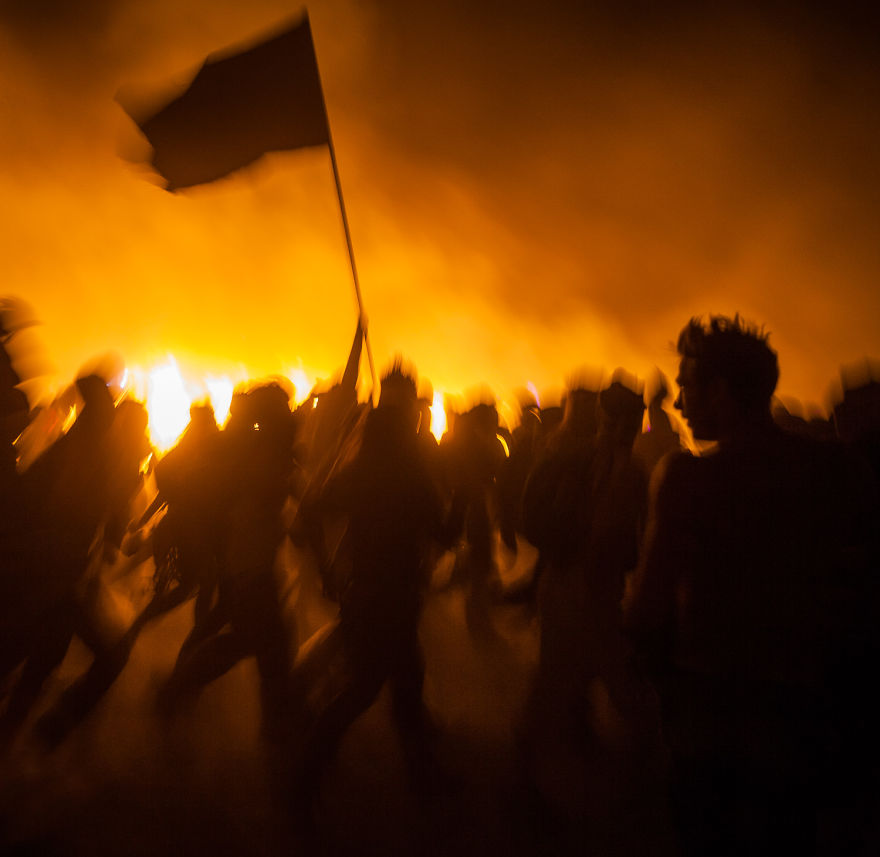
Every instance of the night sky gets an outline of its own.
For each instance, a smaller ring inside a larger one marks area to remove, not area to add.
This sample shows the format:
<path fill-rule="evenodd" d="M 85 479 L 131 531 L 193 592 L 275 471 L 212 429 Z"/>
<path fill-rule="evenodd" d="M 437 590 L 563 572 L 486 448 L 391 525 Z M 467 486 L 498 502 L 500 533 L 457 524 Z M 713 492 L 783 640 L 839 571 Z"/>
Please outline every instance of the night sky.
<path fill-rule="evenodd" d="M 560 387 L 569 373 L 582 365 L 674 372 L 673 339 L 691 315 L 737 311 L 766 327 L 781 357 L 780 393 L 821 404 L 841 365 L 880 354 L 880 77 L 873 47 L 876 23 L 844 5 L 764 4 L 763 9 L 606 4 L 330 2 L 308 5 L 376 359 L 381 368 L 400 352 L 441 390 L 461 391 L 485 381 L 503 398 L 517 386 Z M 210 52 L 259 34 L 303 8 L 274 0 L 163 0 L 156 2 L 5 0 L 0 4 L 0 170 L 3 268 L 1 294 L 26 298 L 44 323 L 39 331 L 63 384 L 92 356 L 110 349 L 145 367 L 169 354 L 204 371 L 284 372 L 298 366 L 323 377 L 343 366 L 357 313 L 329 162 L 324 149 L 275 154 L 226 180 L 172 196 L 129 160 L 143 141 L 115 99 L 123 87 L 155 87 L 186 78 Z"/>

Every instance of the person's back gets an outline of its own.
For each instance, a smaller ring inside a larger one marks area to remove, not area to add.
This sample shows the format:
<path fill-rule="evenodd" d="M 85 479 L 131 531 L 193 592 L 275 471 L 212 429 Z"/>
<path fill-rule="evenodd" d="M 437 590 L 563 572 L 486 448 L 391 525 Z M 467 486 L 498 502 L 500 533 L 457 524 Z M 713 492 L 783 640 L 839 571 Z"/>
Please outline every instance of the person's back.
<path fill-rule="evenodd" d="M 659 501 L 664 553 L 677 557 L 674 582 L 665 593 L 676 596 L 668 619 L 674 629 L 671 656 L 676 667 L 706 674 L 819 688 L 861 601 L 859 593 L 865 582 L 868 515 L 870 510 L 864 473 L 840 446 L 807 440 L 772 428 L 742 447 L 732 446 L 700 458 L 682 454 L 667 462 Z"/>
<path fill-rule="evenodd" d="M 566 416 L 562 423 L 547 439 L 524 486 L 522 509 L 524 534 L 541 553 L 543 558 L 558 570 L 582 560 L 588 539 L 588 525 L 592 512 L 592 487 L 596 456 L 596 418 L 593 414 L 598 404 L 598 394 L 587 390 L 570 390 L 566 402 Z"/>
<path fill-rule="evenodd" d="M 338 484 L 330 487 L 341 510 L 348 516 L 353 562 L 351 585 L 360 597 L 367 593 L 386 609 L 394 609 L 402 597 L 410 604 L 420 595 L 425 583 L 425 551 L 428 541 L 438 533 L 440 522 L 439 498 L 415 434 L 406 430 L 395 408 L 383 407 L 370 413 L 365 426 L 362 448 L 348 469 L 340 474 Z"/>

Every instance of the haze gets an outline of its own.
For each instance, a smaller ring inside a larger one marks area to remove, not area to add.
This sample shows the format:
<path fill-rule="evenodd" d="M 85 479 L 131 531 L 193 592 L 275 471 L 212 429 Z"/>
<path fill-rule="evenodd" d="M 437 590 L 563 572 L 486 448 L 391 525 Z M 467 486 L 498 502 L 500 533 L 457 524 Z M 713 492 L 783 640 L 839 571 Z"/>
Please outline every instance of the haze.
<path fill-rule="evenodd" d="M 580 365 L 675 372 L 671 342 L 690 315 L 736 311 L 766 326 L 780 355 L 782 394 L 820 403 L 842 364 L 880 354 L 878 77 L 870 21 L 843 7 L 721 11 L 527 3 L 425 6 L 392 0 L 360 3 L 329 1 L 308 6 L 378 366 L 401 352 L 440 390 L 459 391 L 486 382 L 503 398 L 516 386 L 558 387 Z M 264 374 L 304 367 L 313 375 L 332 375 L 344 362 L 357 315 L 328 156 L 325 149 L 276 154 L 226 180 L 176 195 L 165 192 L 122 156 L 139 143 L 135 128 L 114 99 L 121 87 L 184 79 L 209 52 L 257 35 L 301 8 L 274 0 L 153 2 L 4 2 L 0 9 L 0 188 L 4 267 L 0 293 L 28 299 L 44 324 L 40 333 L 62 382 L 94 355 L 111 349 L 144 366 L 170 355 L 207 371 Z"/>

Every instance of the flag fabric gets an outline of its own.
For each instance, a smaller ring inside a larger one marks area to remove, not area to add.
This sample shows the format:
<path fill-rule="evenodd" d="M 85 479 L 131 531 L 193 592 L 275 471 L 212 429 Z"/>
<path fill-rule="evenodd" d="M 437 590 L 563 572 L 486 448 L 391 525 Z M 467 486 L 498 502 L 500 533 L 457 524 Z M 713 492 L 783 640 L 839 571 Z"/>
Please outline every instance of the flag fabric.
<path fill-rule="evenodd" d="M 167 189 L 172 191 L 214 181 L 250 164 L 267 152 L 316 146 L 330 143 L 328 122 L 308 17 L 305 16 L 279 34 L 249 49 L 235 53 L 223 52 L 210 55 L 199 70 L 186 91 L 145 120 L 135 119 L 153 148 L 152 166 L 167 180 Z"/>

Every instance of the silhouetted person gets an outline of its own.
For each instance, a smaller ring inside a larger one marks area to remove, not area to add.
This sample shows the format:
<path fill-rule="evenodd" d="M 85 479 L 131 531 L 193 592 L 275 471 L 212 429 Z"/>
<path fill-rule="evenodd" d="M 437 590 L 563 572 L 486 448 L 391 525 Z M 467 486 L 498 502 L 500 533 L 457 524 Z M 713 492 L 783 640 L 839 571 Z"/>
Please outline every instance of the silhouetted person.
<path fill-rule="evenodd" d="M 636 567 L 647 514 L 647 476 L 645 467 L 634 455 L 633 444 L 640 431 L 645 407 L 641 395 L 620 381 L 615 380 L 599 394 L 599 425 L 596 440 L 596 459 L 592 476 L 593 504 L 590 538 L 590 564 L 596 576 L 595 586 L 608 591 L 603 597 L 616 609 L 623 595 L 624 576 Z"/>
<path fill-rule="evenodd" d="M 23 475 L 22 484 L 30 528 L 27 589 L 23 590 L 15 633 L 8 636 L 6 643 L 15 642 L 4 654 L 4 673 L 10 663 L 26 662 L 11 695 L 0 725 L 5 740 L 12 739 L 38 696 L 46 678 L 60 664 L 75 632 L 89 645 L 101 649 L 103 641 L 92 636 L 92 626 L 85 616 L 83 583 L 93 555 L 92 546 L 108 518 L 113 497 L 106 441 L 114 419 L 114 404 L 103 378 L 93 375 L 78 378 L 76 385 L 84 405 L 69 432 L 53 444 Z"/>
<path fill-rule="evenodd" d="M 485 639 L 495 636 L 489 613 L 490 592 L 497 575 L 494 556 L 494 544 L 498 513 L 498 505 L 496 480 L 505 462 L 504 450 L 498 438 L 498 415 L 494 405 L 481 404 L 458 416 L 453 430 L 445 439 L 441 447 L 444 466 L 451 489 L 451 507 L 449 512 L 448 537 L 460 542 L 450 584 L 461 583 L 466 591 L 465 613 L 469 631 L 478 638 Z"/>
<path fill-rule="evenodd" d="M 597 452 L 598 394 L 594 390 L 574 389 L 567 392 L 563 422 L 548 440 L 527 482 L 523 502 L 524 534 L 540 553 L 535 568 L 537 605 L 540 621 L 539 660 L 526 708 L 524 728 L 526 773 L 548 805 L 557 803 L 574 791 L 583 770 L 584 738 L 588 731 L 588 685 L 593 676 L 585 668 L 585 656 L 588 639 L 586 623 L 587 578 L 586 567 L 594 507 L 593 486 Z"/>
<path fill-rule="evenodd" d="M 499 477 L 500 531 L 504 545 L 515 554 L 519 549 L 517 538 L 527 539 L 525 532 L 523 507 L 526 487 L 528 479 L 542 455 L 547 441 L 554 432 L 547 433 L 541 409 L 530 393 L 522 402 L 520 422 L 511 434 L 510 455 Z M 504 589 L 502 594 L 505 600 L 517 603 L 525 603 L 534 608 L 538 582 L 540 578 L 540 557 L 538 563 L 525 574 Z"/>
<path fill-rule="evenodd" d="M 647 515 L 647 476 L 644 466 L 633 454 L 634 440 L 640 431 L 645 406 L 641 395 L 620 381 L 614 380 L 599 395 L 599 421 L 590 487 L 590 516 L 583 524 L 589 530 L 583 559 L 585 582 L 584 612 L 581 617 L 586 641 L 582 658 L 582 681 L 600 679 L 608 691 L 610 700 L 640 742 L 649 738 L 654 731 L 641 687 L 629 669 L 629 650 L 622 634 L 620 608 L 626 576 L 636 568 Z"/>
<path fill-rule="evenodd" d="M 218 492 L 222 506 L 223 535 L 219 565 L 218 600 L 204 624 L 211 632 L 182 651 L 173 671 L 160 694 L 160 710 L 169 715 L 186 697 L 191 699 L 207 684 L 224 674 L 243 658 L 255 656 L 259 678 L 262 737 L 273 758 L 283 754 L 289 735 L 290 702 L 289 683 L 294 632 L 281 600 L 283 584 L 276 570 L 276 558 L 286 532 L 282 515 L 289 493 L 296 425 L 285 390 L 271 382 L 234 396 L 228 424 L 221 435 Z"/>
<path fill-rule="evenodd" d="M 34 599 L 33 582 L 30 578 L 31 545 L 27 535 L 28 523 L 21 481 L 16 465 L 15 440 L 28 423 L 28 402 L 23 392 L 16 387 L 21 382 L 6 349 L 6 342 L 12 335 L 6 328 L 5 320 L 0 314 L 0 550 L 2 557 L 0 564 L 0 684 L 20 660 L 27 633 L 28 620 L 32 612 L 30 605 Z"/>
<path fill-rule="evenodd" d="M 150 621 L 177 606 L 195 594 L 194 624 L 199 627 L 206 617 L 216 590 L 224 528 L 221 484 L 221 434 L 210 406 L 193 405 L 190 409 L 191 420 L 180 440 L 156 465 L 155 472 L 158 495 L 141 520 L 146 521 L 164 504 L 167 508 L 164 516 L 153 532 L 153 550 L 156 569 L 154 597 L 135 620 L 127 634 L 128 644 L 132 645 L 141 628 Z"/>
<path fill-rule="evenodd" d="M 424 456 L 430 472 L 438 486 L 442 486 L 442 468 L 439 451 L 439 443 L 432 430 L 432 410 L 433 390 L 429 387 L 418 400 L 419 413 L 418 434 Z"/>
<path fill-rule="evenodd" d="M 93 662 L 84 675 L 70 686 L 36 724 L 38 734 L 50 747 L 60 743 L 69 733 L 94 707 L 122 670 L 127 660 L 127 648 L 112 630 L 112 621 L 104 621 L 104 602 L 108 591 L 99 568 L 91 572 L 77 606 L 78 619 L 74 630 L 93 650 Z M 143 404 L 125 399 L 115 409 L 113 420 L 105 439 L 106 486 L 106 507 L 101 546 L 105 562 L 116 556 L 131 517 L 131 502 L 142 486 L 141 465 L 151 452 L 147 431 L 148 416 Z"/>
<path fill-rule="evenodd" d="M 39 412 L 31 410 L 27 395 L 20 387 L 40 368 L 43 361 L 38 344 L 27 339 L 26 329 L 36 323 L 31 309 L 18 298 L 0 298 L 0 543 L 6 562 L 7 576 L 0 570 L 0 602 L 9 606 L 11 593 L 4 593 L 4 576 L 7 582 L 20 576 L 20 569 L 16 564 L 22 560 L 23 536 L 29 525 L 19 472 L 22 468 L 20 436 L 31 424 Z"/>
<path fill-rule="evenodd" d="M 683 847 L 688 855 L 810 854 L 815 852 L 817 808 L 850 772 L 836 764 L 830 744 L 842 720 L 833 713 L 853 653 L 861 648 L 877 614 L 868 581 L 870 566 L 870 528 L 876 509 L 873 487 L 863 471 L 840 448 L 783 433 L 772 421 L 769 403 L 778 378 L 777 358 L 762 333 L 735 319 L 712 317 L 707 324 L 692 319 L 678 339 L 680 396 L 677 402 L 697 441 L 715 441 L 716 450 L 702 457 L 676 453 L 661 464 L 655 475 L 650 522 L 643 556 L 625 602 L 626 623 L 655 671 L 663 705 L 664 729 L 673 760 L 673 792 Z"/>
<path fill-rule="evenodd" d="M 418 636 L 419 617 L 430 570 L 430 546 L 441 531 L 441 506 L 422 453 L 417 433 L 418 411 L 415 382 L 397 366 L 382 379 L 380 403 L 367 417 L 361 446 L 353 461 L 332 476 L 315 502 L 325 511 L 346 516 L 352 541 L 352 573 L 341 599 L 338 633 L 341 637 L 345 669 L 341 685 L 317 717 L 309 732 L 296 788 L 302 808 L 318 793 L 321 775 L 350 724 L 374 702 L 386 680 L 391 684 L 393 718 L 400 734 L 413 785 L 423 786 L 429 773 L 429 717 L 422 699 L 424 667 Z"/>
<path fill-rule="evenodd" d="M 306 437 L 305 470 L 301 482 L 305 484 L 322 484 L 330 471 L 342 461 L 349 460 L 360 438 L 365 409 L 358 404 L 357 391 L 360 358 L 365 337 L 365 318 L 360 316 L 341 380 L 325 391 L 311 397 L 312 409 L 304 408 L 304 433 Z M 320 519 L 310 517 L 308 505 L 303 513 L 296 516 L 290 534 L 295 544 L 308 548 L 316 563 L 324 595 L 332 600 L 338 601 L 345 579 L 350 572 L 350 542 L 341 522 L 327 517 Z"/>
<path fill-rule="evenodd" d="M 650 474 L 659 462 L 666 454 L 681 449 L 681 439 L 663 405 L 669 397 L 668 381 L 660 371 L 656 370 L 647 392 L 648 403 L 647 407 L 648 423 L 647 430 L 637 435 L 634 445 L 634 455 L 643 462 L 646 471 Z"/>
<path fill-rule="evenodd" d="M 840 439 L 860 452 L 870 464 L 876 477 L 880 480 L 880 381 L 876 377 L 880 372 L 877 368 L 868 366 L 872 376 L 868 381 L 862 378 L 854 379 L 846 376 L 850 373 L 842 371 L 843 397 L 834 407 L 833 418 L 836 434 Z"/>
<path fill-rule="evenodd" d="M 584 553 L 584 520 L 590 500 L 590 484 L 598 425 L 598 393 L 594 390 L 577 387 L 568 391 L 563 408 L 553 408 L 542 411 L 544 437 L 539 443 L 533 469 L 528 475 L 523 491 L 522 506 L 523 531 L 526 537 L 539 551 L 531 581 L 520 597 L 530 598 L 536 595 L 544 570 L 549 564 L 559 568 L 569 565 Z"/>

